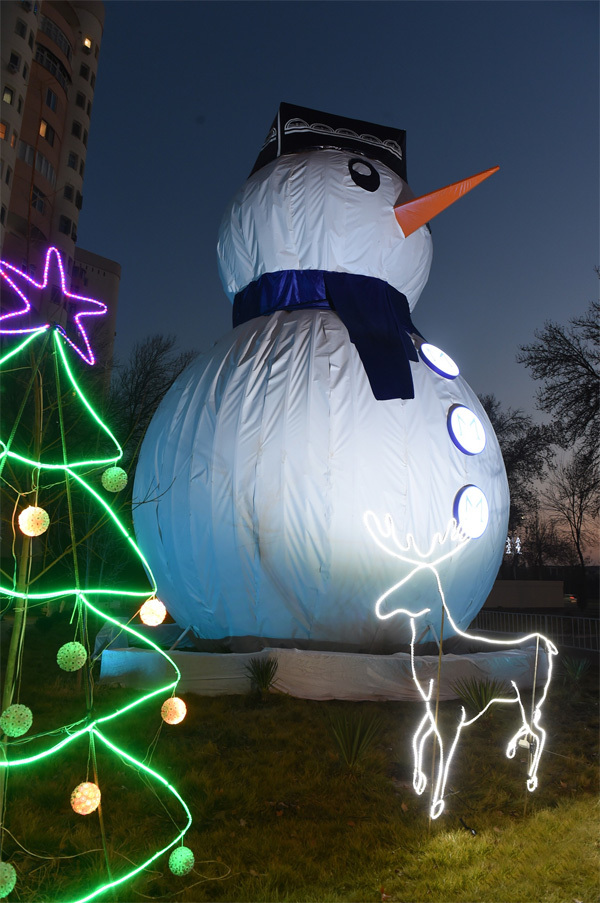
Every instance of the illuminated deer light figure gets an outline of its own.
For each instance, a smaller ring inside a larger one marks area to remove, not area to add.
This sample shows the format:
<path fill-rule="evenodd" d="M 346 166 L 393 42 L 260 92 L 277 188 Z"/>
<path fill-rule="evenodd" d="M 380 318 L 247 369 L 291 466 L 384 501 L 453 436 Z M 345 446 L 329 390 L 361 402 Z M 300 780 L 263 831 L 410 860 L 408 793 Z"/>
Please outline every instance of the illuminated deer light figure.
<path fill-rule="evenodd" d="M 509 742 L 506 751 L 507 758 L 513 758 L 520 742 L 529 749 L 529 761 L 527 787 L 532 792 L 538 785 L 537 773 L 547 734 L 540 724 L 543 704 L 547 696 L 552 674 L 552 660 L 558 651 L 553 643 L 541 634 L 535 633 L 507 640 L 490 639 L 461 631 L 454 621 L 446 603 L 441 580 L 437 568 L 441 563 L 460 552 L 470 540 L 452 519 L 443 534 L 435 534 L 427 551 L 420 551 L 412 535 L 407 536 L 405 542 L 400 541 L 396 534 L 392 517 L 388 513 L 382 523 L 374 512 L 368 510 L 364 516 L 364 523 L 373 540 L 384 551 L 410 567 L 408 573 L 379 597 L 375 607 L 377 618 L 384 620 L 402 614 L 410 618 L 412 634 L 411 647 L 411 667 L 413 679 L 425 707 L 425 713 L 414 734 L 412 743 L 414 759 L 413 786 L 419 796 L 426 790 L 427 778 L 423 769 L 424 752 L 428 739 L 434 737 L 439 747 L 439 760 L 433 786 L 430 813 L 432 819 L 439 818 L 444 808 L 444 796 L 450 767 L 462 731 L 474 723 L 495 703 L 517 704 L 521 718 L 521 725 Z M 418 677 L 415 660 L 417 622 L 432 610 L 426 607 L 416 612 L 402 606 L 384 613 L 381 608 L 388 598 L 423 571 L 430 572 L 435 580 L 445 616 L 457 634 L 473 641 L 489 645 L 513 646 L 530 639 L 543 644 L 547 655 L 548 665 L 547 677 L 540 698 L 532 707 L 531 719 L 528 720 L 516 681 L 511 681 L 515 696 L 493 698 L 474 718 L 468 719 L 464 706 L 453 737 L 446 752 L 432 705 L 435 680 L 429 679 L 427 687 Z"/>

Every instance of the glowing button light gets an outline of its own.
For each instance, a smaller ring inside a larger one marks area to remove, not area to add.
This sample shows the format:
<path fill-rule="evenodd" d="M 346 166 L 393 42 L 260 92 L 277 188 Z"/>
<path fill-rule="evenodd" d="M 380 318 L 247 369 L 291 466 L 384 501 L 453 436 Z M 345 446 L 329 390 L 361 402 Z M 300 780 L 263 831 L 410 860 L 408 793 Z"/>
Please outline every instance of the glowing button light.
<path fill-rule="evenodd" d="M 166 616 L 167 612 L 163 603 L 156 598 L 150 598 L 140 607 L 140 617 L 143 623 L 149 626 L 157 626 L 163 622 Z"/>
<path fill-rule="evenodd" d="M 480 420 L 470 409 L 465 406 L 456 404 L 452 406 L 449 411 L 447 421 L 448 431 L 453 442 L 465 455 L 478 455 L 484 450 L 486 443 L 486 435 L 483 425 Z"/>
<path fill-rule="evenodd" d="M 82 782 L 72 791 L 71 798 L 71 805 L 73 809 L 77 814 L 86 815 L 91 813 L 97 809 L 100 803 L 101 793 L 99 788 L 94 782 Z"/>
<path fill-rule="evenodd" d="M 429 343 L 423 343 L 419 349 L 419 353 L 426 364 L 435 372 L 448 379 L 455 379 L 459 374 L 459 369 L 455 362 L 443 351 L 437 347 Z"/>
<path fill-rule="evenodd" d="M 43 508 L 31 506 L 22 511 L 19 515 L 18 520 L 21 531 L 26 535 L 33 537 L 43 534 L 48 528 L 50 521 L 49 515 Z"/>
<path fill-rule="evenodd" d="M 174 725 L 179 723 L 185 718 L 187 711 L 187 707 L 183 700 L 177 697 L 171 697 L 164 702 L 161 707 L 161 717 L 166 723 Z"/>
<path fill-rule="evenodd" d="M 475 539 L 483 535 L 489 520 L 489 508 L 487 500 L 482 490 L 476 486 L 471 484 L 461 488 L 454 499 L 453 514 L 460 528 L 467 537 Z"/>

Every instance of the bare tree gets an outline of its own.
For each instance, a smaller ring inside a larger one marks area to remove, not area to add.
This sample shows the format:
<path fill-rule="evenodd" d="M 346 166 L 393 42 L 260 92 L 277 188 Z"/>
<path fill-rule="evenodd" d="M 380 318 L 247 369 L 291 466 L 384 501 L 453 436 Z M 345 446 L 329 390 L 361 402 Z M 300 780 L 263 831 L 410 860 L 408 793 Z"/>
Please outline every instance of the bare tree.
<path fill-rule="evenodd" d="M 586 444 L 587 449 L 597 455 L 600 441 L 600 302 L 594 300 L 584 315 L 572 318 L 566 327 L 550 321 L 546 322 L 543 329 L 535 333 L 537 341 L 520 347 L 517 361 L 526 365 L 534 379 L 543 383 L 536 396 L 538 409 L 553 415 L 556 420 L 556 438 L 564 448 L 582 439 Z"/>
<path fill-rule="evenodd" d="M 519 527 L 527 512 L 536 505 L 537 493 L 534 486 L 535 481 L 542 478 L 545 466 L 553 457 L 551 446 L 553 439 L 549 427 L 535 424 L 530 416 L 525 414 L 522 410 L 503 409 L 493 393 L 479 397 L 494 429 L 503 456 L 510 492 L 510 508 L 509 531 L 515 531 Z"/>
<path fill-rule="evenodd" d="M 127 464 L 130 468 L 136 461 L 145 432 L 160 402 L 180 374 L 197 355 L 197 351 L 177 352 L 175 336 L 155 334 L 136 344 L 126 364 L 115 366 L 110 403 L 113 413 L 112 422 L 126 451 Z"/>
<path fill-rule="evenodd" d="M 537 504 L 530 510 L 523 523 L 522 540 L 521 544 L 522 556 L 528 567 L 536 570 L 539 578 L 542 574 L 542 568 L 549 565 L 571 565 L 577 563 L 575 550 L 570 543 L 559 533 L 556 523 L 550 518 L 542 514 Z"/>
<path fill-rule="evenodd" d="M 585 606 L 586 547 L 598 537 L 595 520 L 600 510 L 600 481 L 595 456 L 580 445 L 567 462 L 557 463 L 548 467 L 548 476 L 542 498 L 555 523 L 565 529 L 575 550 L 581 570 L 582 581 L 581 604 Z"/>

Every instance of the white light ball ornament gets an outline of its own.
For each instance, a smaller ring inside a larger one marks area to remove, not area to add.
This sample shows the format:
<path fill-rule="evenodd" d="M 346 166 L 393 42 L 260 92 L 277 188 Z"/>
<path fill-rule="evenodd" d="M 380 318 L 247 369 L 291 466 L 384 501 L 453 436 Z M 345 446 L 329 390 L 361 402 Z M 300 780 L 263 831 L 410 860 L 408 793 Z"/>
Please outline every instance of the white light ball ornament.
<path fill-rule="evenodd" d="M 187 707 L 184 701 L 177 697 L 171 697 L 164 702 L 161 707 L 161 718 L 168 724 L 174 725 L 179 723 L 185 718 L 187 711 Z"/>
<path fill-rule="evenodd" d="M 174 875 L 181 877 L 189 873 L 194 868 L 195 858 L 193 852 L 187 847 L 184 846 L 174 849 L 169 858 L 169 868 Z"/>
<path fill-rule="evenodd" d="M 48 514 L 42 507 L 30 506 L 20 513 L 18 519 L 19 527 L 24 534 L 31 537 L 35 537 L 41 535 L 47 530 L 50 523 L 50 519 Z"/>
<path fill-rule="evenodd" d="M 11 893 L 16 884 L 17 876 L 16 871 L 12 865 L 12 864 L 5 862 L 0 862 L 0 899 L 3 899 Z"/>
<path fill-rule="evenodd" d="M 22 736 L 32 727 L 33 717 L 31 710 L 27 706 L 20 704 L 12 704 L 4 711 L 0 717 L 0 729 L 8 736 L 14 738 Z"/>
<path fill-rule="evenodd" d="M 70 800 L 71 806 L 77 814 L 86 815 L 92 813 L 98 808 L 101 798 L 101 792 L 98 786 L 92 782 L 82 782 L 72 791 Z"/>
<path fill-rule="evenodd" d="M 83 667 L 87 659 L 87 651 L 81 643 L 77 642 L 69 642 L 60 647 L 57 654 L 57 662 L 60 668 L 67 672 L 74 672 Z"/>
<path fill-rule="evenodd" d="M 148 626 L 158 626 L 164 621 L 167 611 L 163 603 L 158 599 L 154 597 L 145 602 L 140 609 L 140 617 L 143 623 Z"/>
<path fill-rule="evenodd" d="M 107 491 L 115 493 L 121 491 L 127 484 L 128 479 L 126 471 L 117 466 L 112 466 L 103 472 L 101 479 L 102 485 Z"/>

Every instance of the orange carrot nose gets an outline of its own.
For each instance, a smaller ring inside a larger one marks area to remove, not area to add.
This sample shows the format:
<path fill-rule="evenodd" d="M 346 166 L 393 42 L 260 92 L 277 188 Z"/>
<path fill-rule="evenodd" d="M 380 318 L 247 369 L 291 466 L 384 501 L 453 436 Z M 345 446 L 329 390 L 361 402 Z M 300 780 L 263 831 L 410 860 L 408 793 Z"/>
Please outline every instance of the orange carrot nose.
<path fill-rule="evenodd" d="M 432 192 L 400 204 L 394 208 L 395 215 L 405 237 L 407 237 L 480 183 L 499 170 L 497 166 Z"/>

